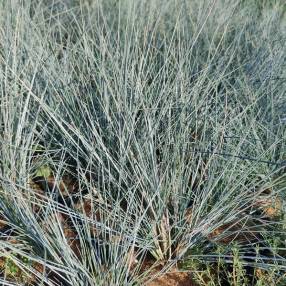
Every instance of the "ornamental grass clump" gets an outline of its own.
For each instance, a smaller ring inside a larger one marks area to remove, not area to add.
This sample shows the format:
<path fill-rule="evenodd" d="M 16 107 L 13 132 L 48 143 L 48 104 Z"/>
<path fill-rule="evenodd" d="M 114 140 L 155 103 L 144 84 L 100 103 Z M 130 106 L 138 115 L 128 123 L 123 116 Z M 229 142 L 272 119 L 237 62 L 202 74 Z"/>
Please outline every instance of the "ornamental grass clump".
<path fill-rule="evenodd" d="M 286 153 L 285 96 L 285 2 L 216 0 L 212 1 L 108 0 L 30 1 L 2 1 L 0 5 L 0 280 L 3 285 L 138 285 L 204 285 L 284 285 L 286 265 L 285 246 Z"/>

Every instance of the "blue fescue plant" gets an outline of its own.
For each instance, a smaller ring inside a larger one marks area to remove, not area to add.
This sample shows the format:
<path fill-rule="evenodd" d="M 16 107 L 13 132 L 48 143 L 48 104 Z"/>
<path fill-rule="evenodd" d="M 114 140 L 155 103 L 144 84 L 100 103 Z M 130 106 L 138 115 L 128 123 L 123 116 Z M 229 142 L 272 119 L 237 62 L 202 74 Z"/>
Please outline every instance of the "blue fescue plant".
<path fill-rule="evenodd" d="M 282 280 L 286 268 L 285 247 L 285 162 L 286 158 L 285 41 L 285 2 L 278 0 L 269 5 L 264 1 L 216 0 L 209 1 L 165 0 L 113 0 L 15 1 L 9 0 L 0 2 L 0 221 L 0 252 L 11 252 L 16 257 L 24 257 L 30 264 L 18 262 L 24 271 L 32 275 L 36 285 L 142 285 L 180 265 L 190 265 L 189 272 L 208 273 L 211 280 L 219 258 L 232 267 L 230 285 L 243 285 L 246 267 L 256 267 Z M 164 267 L 156 274 L 145 267 L 146 261 Z M 254 254 L 257 247 L 268 254 Z M 6 276 L 0 276 L 0 281 L 7 286 Z M 273 236 L 280 238 L 278 243 L 270 240 Z M 205 274 L 196 280 L 203 284 Z M 247 279 L 255 285 L 262 282 Z"/>

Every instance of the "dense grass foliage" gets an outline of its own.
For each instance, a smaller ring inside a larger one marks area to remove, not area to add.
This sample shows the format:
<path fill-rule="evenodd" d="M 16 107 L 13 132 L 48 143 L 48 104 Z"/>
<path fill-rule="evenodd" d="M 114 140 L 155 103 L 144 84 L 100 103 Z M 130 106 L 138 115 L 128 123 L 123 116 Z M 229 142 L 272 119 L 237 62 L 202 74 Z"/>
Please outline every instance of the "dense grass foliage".
<path fill-rule="evenodd" d="M 285 209 L 286 189 L 286 8 L 285 1 L 185 0 L 108 0 L 16 1 L 0 1 L 0 279 L 4 285 L 143 285 L 174 268 L 189 271 L 195 285 L 285 285 L 286 261 Z M 145 266 L 147 262 L 163 265 L 157 273 Z"/>

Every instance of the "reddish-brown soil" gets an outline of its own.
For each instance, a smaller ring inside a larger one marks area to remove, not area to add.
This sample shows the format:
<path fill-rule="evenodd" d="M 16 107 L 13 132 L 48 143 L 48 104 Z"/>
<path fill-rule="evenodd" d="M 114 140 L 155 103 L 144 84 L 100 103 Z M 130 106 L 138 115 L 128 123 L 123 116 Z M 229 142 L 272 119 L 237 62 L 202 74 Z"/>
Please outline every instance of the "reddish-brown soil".
<path fill-rule="evenodd" d="M 143 262 L 143 264 L 141 270 L 142 273 L 146 271 L 150 272 L 148 276 L 148 281 L 145 282 L 144 286 L 196 286 L 197 284 L 193 281 L 191 272 L 189 271 L 181 271 L 176 267 L 174 266 L 165 273 L 161 273 L 164 266 L 163 264 L 158 265 L 154 268 L 154 262 L 150 260 Z M 154 277 L 154 279 L 151 278 Z"/>
<path fill-rule="evenodd" d="M 147 286 L 193 286 L 197 285 L 192 281 L 190 274 L 185 272 L 173 271 L 175 272 L 166 273 L 150 282 L 148 282 L 144 285 Z"/>

